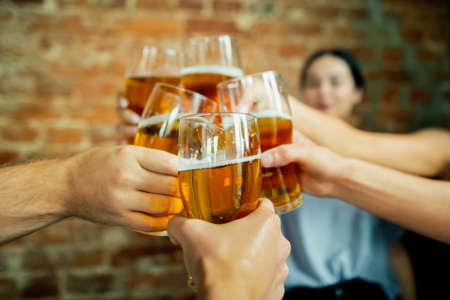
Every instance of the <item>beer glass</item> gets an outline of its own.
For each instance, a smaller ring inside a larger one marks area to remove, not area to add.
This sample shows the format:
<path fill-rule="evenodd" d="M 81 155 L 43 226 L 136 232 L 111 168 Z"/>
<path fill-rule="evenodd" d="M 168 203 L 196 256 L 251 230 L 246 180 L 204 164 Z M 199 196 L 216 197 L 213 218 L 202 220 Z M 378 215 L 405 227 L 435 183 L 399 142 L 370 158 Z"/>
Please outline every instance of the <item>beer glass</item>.
<path fill-rule="evenodd" d="M 163 83 L 158 83 L 153 90 L 142 115 L 135 138 L 134 145 L 162 150 L 176 155 L 178 152 L 178 138 L 179 120 L 182 115 L 204 112 L 212 112 L 216 111 L 217 103 L 200 94 L 171 85 Z M 163 231 L 150 233 L 152 235 L 166 235 L 165 227 L 168 221 L 173 215 L 171 216 L 162 216 L 158 217 Z M 177 201 L 172 204 L 176 206 L 176 211 L 182 211 L 182 201 Z M 155 202 L 155 207 L 159 204 Z"/>
<path fill-rule="evenodd" d="M 199 219 L 218 224 L 225 223 L 245 216 L 257 207 L 261 183 L 260 148 L 258 129 L 255 117 L 249 114 L 233 113 L 210 113 L 187 116 L 180 118 L 178 179 L 186 217 Z"/>
<path fill-rule="evenodd" d="M 184 58 L 183 67 L 181 70 L 181 84 L 184 88 L 195 91 L 204 95 L 211 99 L 218 101 L 217 92 L 216 87 L 218 83 L 243 75 L 240 59 L 239 48 L 237 39 L 228 35 L 221 35 L 219 36 L 195 37 L 186 40 L 184 48 Z"/>
<path fill-rule="evenodd" d="M 292 143 L 293 126 L 288 99 L 288 94 L 281 76 L 278 72 L 270 71 L 242 77 L 241 78 L 224 82 L 218 85 L 218 91 L 220 98 L 221 111 L 234 111 L 254 114 L 257 118 L 260 136 L 261 146 L 261 151 L 265 151 L 280 145 Z M 300 186 L 299 167 L 294 163 L 278 168 L 263 168 L 261 193 L 261 197 L 266 197 L 272 200 L 274 204 L 276 212 L 281 214 L 293 210 L 302 204 L 301 190 Z"/>
<path fill-rule="evenodd" d="M 182 61 L 180 53 L 176 49 L 166 48 L 159 48 L 152 46 L 139 46 L 134 49 L 127 71 L 126 78 L 126 84 L 124 96 L 128 101 L 130 109 L 141 115 L 145 107 L 147 101 L 156 83 L 163 82 L 175 85 L 179 85 L 180 77 L 179 73 Z M 129 139 L 129 144 L 133 144 L 133 139 Z"/>

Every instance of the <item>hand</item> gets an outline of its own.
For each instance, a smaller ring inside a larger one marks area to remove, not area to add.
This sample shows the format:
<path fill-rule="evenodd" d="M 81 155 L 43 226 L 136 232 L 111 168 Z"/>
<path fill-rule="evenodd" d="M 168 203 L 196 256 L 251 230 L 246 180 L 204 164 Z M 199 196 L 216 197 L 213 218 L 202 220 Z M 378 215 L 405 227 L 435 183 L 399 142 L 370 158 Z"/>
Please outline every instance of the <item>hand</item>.
<path fill-rule="evenodd" d="M 133 141 L 137 130 L 137 126 L 141 117 L 135 112 L 127 108 L 129 104 L 128 100 L 124 96 L 122 92 L 118 92 L 117 97 L 117 113 L 120 118 L 122 122 L 118 126 L 118 131 L 121 136 L 124 140 Z"/>
<path fill-rule="evenodd" d="M 289 271 L 285 262 L 290 252 L 290 244 L 281 233 L 279 217 L 275 214 L 272 202 L 264 198 L 255 211 L 243 218 L 221 225 L 212 224 L 201 220 L 176 217 L 169 222 L 168 233 L 172 242 L 179 245 L 183 248 L 185 264 L 204 299 L 281 299 L 284 293 L 284 283 Z"/>
<path fill-rule="evenodd" d="M 182 211 L 182 204 L 178 194 L 177 178 L 177 157 L 166 152 L 142 147 L 130 146 L 115 146 L 117 147 L 94 148 L 68 159 L 69 167 L 69 187 L 72 194 L 66 204 L 69 214 L 102 224 L 123 226 L 135 230 L 148 232 L 165 230 L 169 219 Z"/>
<path fill-rule="evenodd" d="M 300 182 L 302 191 L 322 197 L 335 195 L 334 184 L 339 173 L 343 165 L 343 158 L 326 148 L 317 145 L 308 139 L 298 131 L 294 131 L 293 144 L 282 145 L 264 152 L 261 157 L 262 166 L 266 168 L 284 166 L 294 162 L 298 164 L 301 170 L 300 175 Z"/>

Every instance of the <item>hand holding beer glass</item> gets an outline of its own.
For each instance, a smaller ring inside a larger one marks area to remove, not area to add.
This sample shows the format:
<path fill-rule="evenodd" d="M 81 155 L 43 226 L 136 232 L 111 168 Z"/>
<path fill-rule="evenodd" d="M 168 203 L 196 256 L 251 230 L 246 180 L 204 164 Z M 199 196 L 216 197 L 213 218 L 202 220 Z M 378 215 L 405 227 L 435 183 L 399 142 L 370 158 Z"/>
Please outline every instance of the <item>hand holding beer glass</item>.
<path fill-rule="evenodd" d="M 181 66 L 181 55 L 176 49 L 166 48 L 167 49 L 150 46 L 141 46 L 134 49 L 130 62 L 127 69 L 126 80 L 126 84 L 124 96 L 128 102 L 128 108 L 140 116 L 142 113 L 156 83 L 162 82 L 174 85 L 178 85 L 180 80 L 179 73 Z M 133 144 L 133 138 L 128 138 L 128 143 Z"/>
<path fill-rule="evenodd" d="M 192 114 L 204 112 L 215 112 L 217 106 L 216 102 L 211 100 L 200 94 L 182 89 L 165 83 L 157 83 L 145 108 L 138 126 L 134 144 L 140 146 L 161 150 L 174 154 L 178 153 L 178 138 L 179 120 L 181 116 L 188 114 Z M 182 203 L 180 199 L 176 199 L 172 204 L 176 209 L 171 208 L 171 211 L 182 212 Z M 160 221 L 166 226 L 169 219 L 175 215 L 160 215 Z M 148 233 L 152 235 L 167 235 L 165 229 L 164 231 Z M 155 202 L 151 204 L 156 207 L 160 204 Z"/>
<path fill-rule="evenodd" d="M 226 35 L 218 36 L 194 37 L 189 39 L 185 42 L 184 53 L 184 62 L 181 71 L 181 85 L 185 88 L 197 92 L 206 96 L 211 99 L 218 101 L 217 92 L 217 84 L 224 81 L 244 75 L 241 68 L 239 49 L 237 38 Z"/>
<path fill-rule="evenodd" d="M 257 208 L 261 183 L 260 144 L 257 124 L 254 116 L 248 114 L 234 113 L 210 113 L 187 116 L 180 119 L 179 146 L 179 156 L 178 179 L 186 217 L 199 219 L 218 224 L 225 223 L 245 216 Z"/>
<path fill-rule="evenodd" d="M 254 114 L 257 118 L 261 144 L 261 151 L 265 151 L 280 145 L 292 143 L 292 136 L 293 128 L 287 92 L 280 74 L 278 72 L 268 71 L 224 82 L 218 85 L 218 91 L 220 99 L 221 111 L 233 111 Z M 299 173 L 300 170 L 296 164 L 290 164 L 286 166 L 278 168 L 263 168 L 263 177 L 260 197 L 266 197 L 272 200 L 277 213 L 283 213 L 288 212 L 296 208 L 302 204 Z"/>

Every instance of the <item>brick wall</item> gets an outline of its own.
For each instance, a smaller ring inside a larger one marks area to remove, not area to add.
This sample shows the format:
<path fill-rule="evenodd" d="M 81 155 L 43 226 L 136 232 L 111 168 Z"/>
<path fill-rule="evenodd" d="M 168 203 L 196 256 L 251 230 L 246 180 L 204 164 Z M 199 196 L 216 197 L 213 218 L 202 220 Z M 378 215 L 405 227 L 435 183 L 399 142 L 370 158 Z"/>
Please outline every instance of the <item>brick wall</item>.
<path fill-rule="evenodd" d="M 292 94 L 298 95 L 298 72 L 306 56 L 314 50 L 324 47 L 345 47 L 359 58 L 368 82 L 368 94 L 354 119 L 361 118 L 363 127 L 374 130 L 402 132 L 428 126 L 450 126 L 450 111 L 448 3 L 444 0 L 348 0 L 342 1 L 318 0 L 109 0 L 0 0 L 0 162 L 66 155 L 97 145 L 111 145 L 116 143 L 115 92 L 123 88 L 125 68 L 130 47 L 138 42 L 171 44 L 187 34 L 231 33 L 239 36 L 245 73 L 274 69 L 280 70 L 286 77 Z M 0 299 L 32 298 L 53 299 L 187 299 L 193 296 L 186 286 L 181 253 L 163 238 L 151 238 L 116 228 L 108 228 L 77 220 L 68 220 L 0 248 Z"/>

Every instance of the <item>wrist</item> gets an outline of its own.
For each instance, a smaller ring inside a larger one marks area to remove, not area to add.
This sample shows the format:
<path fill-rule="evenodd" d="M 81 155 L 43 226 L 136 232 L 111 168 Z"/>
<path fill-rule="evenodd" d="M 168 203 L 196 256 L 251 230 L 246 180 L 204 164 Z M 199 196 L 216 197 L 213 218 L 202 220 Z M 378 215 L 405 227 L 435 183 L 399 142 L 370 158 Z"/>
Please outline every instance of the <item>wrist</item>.
<path fill-rule="evenodd" d="M 80 154 L 68 158 L 60 160 L 61 170 L 60 180 L 61 182 L 61 190 L 66 194 L 61 196 L 63 206 L 62 210 L 65 216 L 77 216 L 76 210 L 77 206 L 77 199 L 79 199 L 79 188 L 76 183 L 76 169 L 80 162 L 79 159 Z"/>
<path fill-rule="evenodd" d="M 345 199 L 348 193 L 353 181 L 354 175 L 357 169 L 356 163 L 356 159 L 341 157 L 339 164 L 339 172 L 337 172 L 333 180 L 332 189 L 332 196 L 341 199 Z"/>

